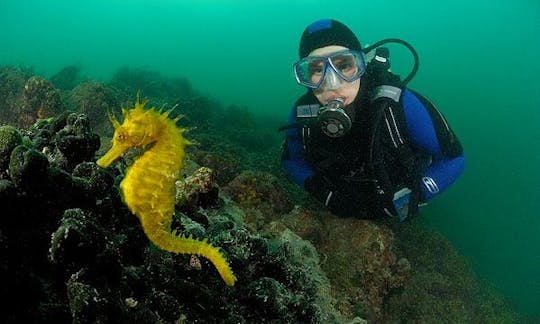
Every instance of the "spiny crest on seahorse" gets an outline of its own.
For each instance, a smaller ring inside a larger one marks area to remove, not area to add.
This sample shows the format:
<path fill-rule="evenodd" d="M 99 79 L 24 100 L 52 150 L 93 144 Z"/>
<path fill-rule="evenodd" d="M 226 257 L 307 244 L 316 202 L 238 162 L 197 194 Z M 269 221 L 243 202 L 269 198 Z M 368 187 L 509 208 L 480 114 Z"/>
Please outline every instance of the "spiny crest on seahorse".
<path fill-rule="evenodd" d="M 175 196 L 175 183 L 183 166 L 185 155 L 185 147 L 191 143 L 183 137 L 184 129 L 178 127 L 176 123 L 180 117 L 170 119 L 167 112 L 162 113 L 153 108 L 145 109 L 146 100 L 141 103 L 138 98 L 133 109 L 123 108 L 122 114 L 125 120 L 121 123 L 109 112 L 109 118 L 115 130 L 111 149 L 96 162 L 101 167 L 106 168 L 132 147 L 141 147 L 145 150 L 133 163 L 128 169 L 124 178 L 120 184 L 123 200 L 130 210 L 137 216 L 146 235 L 155 245 L 164 250 L 175 253 L 192 254 L 203 256 L 212 262 L 227 285 L 232 286 L 236 279 L 227 261 L 218 248 L 207 243 L 207 239 L 198 240 L 191 237 L 178 236 L 171 232 L 172 217 L 174 212 Z"/>

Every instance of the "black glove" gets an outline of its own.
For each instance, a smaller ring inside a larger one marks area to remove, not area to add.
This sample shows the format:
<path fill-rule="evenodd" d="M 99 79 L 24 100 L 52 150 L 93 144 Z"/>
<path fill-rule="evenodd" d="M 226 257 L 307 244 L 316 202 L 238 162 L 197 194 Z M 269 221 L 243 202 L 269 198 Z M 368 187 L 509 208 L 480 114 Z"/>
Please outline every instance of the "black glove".
<path fill-rule="evenodd" d="M 354 192 L 348 192 L 342 189 L 336 189 L 336 187 L 325 175 L 315 174 L 315 175 L 307 179 L 305 185 L 305 189 L 326 206 L 333 213 L 341 217 L 350 217 L 367 218 L 366 206 L 361 206 L 359 197 L 355 197 Z"/>
<path fill-rule="evenodd" d="M 335 191 L 331 182 L 324 176 L 320 174 L 315 174 L 307 179 L 305 183 L 305 189 L 311 194 L 318 200 L 324 203 L 330 194 L 331 192 Z"/>

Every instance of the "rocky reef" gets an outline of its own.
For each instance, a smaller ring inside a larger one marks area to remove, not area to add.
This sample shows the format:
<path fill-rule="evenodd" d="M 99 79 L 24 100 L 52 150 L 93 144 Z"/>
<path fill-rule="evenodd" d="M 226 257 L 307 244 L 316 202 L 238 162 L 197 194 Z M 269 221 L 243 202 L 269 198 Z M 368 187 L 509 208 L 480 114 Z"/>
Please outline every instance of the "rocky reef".
<path fill-rule="evenodd" d="M 100 169 L 94 163 L 94 155 L 99 147 L 99 138 L 91 129 L 86 114 L 65 112 L 56 118 L 41 120 L 25 131 L 8 125 L 0 127 L 0 155 L 1 168 L 0 203 L 4 206 L 0 224 L 0 246 L 4 257 L 0 263 L 0 275 L 5 281 L 1 286 L 3 296 L 12 296 L 2 309 L 0 316 L 6 322 L 123 322 L 152 323 L 165 322 L 246 323 L 264 321 L 289 322 L 339 322 L 342 317 L 333 307 L 328 280 L 318 265 L 318 256 L 313 246 L 288 230 L 268 238 L 248 229 L 243 221 L 244 213 L 232 200 L 219 196 L 209 168 L 198 168 L 179 185 L 184 194 L 178 196 L 178 210 L 174 226 L 180 232 L 198 237 L 208 237 L 213 244 L 221 247 L 231 263 L 238 279 L 237 287 L 231 288 L 224 285 L 212 266 L 204 259 L 167 253 L 149 245 L 136 219 L 123 205 L 116 185 L 124 168 L 121 164 L 110 172 Z"/>
<path fill-rule="evenodd" d="M 341 315 L 333 308 L 327 279 L 318 265 L 317 253 L 311 244 L 289 231 L 273 237 L 264 237 L 248 229 L 243 222 L 243 212 L 230 201 L 215 194 L 201 199 L 214 185 L 207 169 L 199 169 L 187 178 L 183 187 L 184 196 L 177 198 L 180 205 L 190 207 L 175 215 L 176 227 L 179 231 L 199 237 L 209 237 L 211 242 L 225 251 L 238 278 L 238 285 L 233 288 L 226 287 L 213 268 L 205 260 L 167 253 L 150 246 L 136 219 L 122 204 L 115 182 L 121 175 L 121 166 L 111 173 L 97 167 L 92 160 L 99 143 L 97 135 L 90 130 L 86 115 L 74 113 L 66 113 L 56 118 L 41 121 L 26 131 L 3 125 L 0 130 L 2 173 L 0 196 L 4 209 L 1 225 L 1 247 L 5 255 L 0 266 L 1 277 L 8 280 L 1 288 L 4 296 L 12 296 L 0 316 L 10 322 L 24 321 L 93 322 L 127 322 L 148 323 L 184 321 L 247 323 L 262 320 L 285 322 L 337 322 Z"/>
<path fill-rule="evenodd" d="M 26 71 L 5 67 L 0 71 L 0 138 L 0 250 L 0 292 L 8 299 L 0 310 L 0 322 L 7 323 L 351 323 L 519 322 L 516 315 L 500 295 L 487 291 L 476 280 L 467 263 L 443 237 L 409 224 L 398 225 L 388 222 L 337 218 L 288 182 L 280 171 L 278 162 L 280 139 L 242 107 L 224 107 L 195 93 L 185 79 L 164 79 L 158 74 L 124 68 L 118 71 L 110 85 L 88 81 L 75 85 L 78 72 L 71 67 L 54 77 L 55 85 Z M 212 244 L 221 248 L 237 277 L 235 287 L 226 287 L 213 266 L 204 258 L 167 253 L 151 245 L 141 229 L 138 220 L 123 204 L 118 185 L 137 150 L 131 152 L 113 167 L 103 170 L 95 164 L 110 130 L 105 127 L 107 110 L 114 111 L 127 97 L 133 99 L 139 86 L 146 86 L 157 102 L 178 100 L 174 95 L 181 92 L 188 97 L 175 112 L 186 115 L 181 121 L 194 129 L 187 135 L 195 144 L 190 149 L 183 177 L 176 184 L 176 208 L 172 227 L 182 234 L 208 238 Z M 30 91 L 24 89 L 29 83 L 37 89 Z"/>

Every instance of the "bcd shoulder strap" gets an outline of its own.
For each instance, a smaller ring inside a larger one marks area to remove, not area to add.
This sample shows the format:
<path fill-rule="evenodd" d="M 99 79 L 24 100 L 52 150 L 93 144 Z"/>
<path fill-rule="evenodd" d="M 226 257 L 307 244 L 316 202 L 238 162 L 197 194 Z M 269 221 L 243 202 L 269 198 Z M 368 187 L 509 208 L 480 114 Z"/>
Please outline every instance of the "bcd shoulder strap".
<path fill-rule="evenodd" d="M 408 133 L 403 108 L 400 100 L 403 92 L 401 87 L 389 85 L 380 85 L 374 89 L 371 101 L 371 105 L 374 112 L 374 125 L 370 148 L 371 152 L 368 161 L 381 183 L 382 188 L 378 188 L 384 192 L 382 199 L 385 200 L 386 205 L 391 207 L 391 202 L 393 198 L 393 192 L 400 188 L 395 188 L 396 184 L 390 180 L 390 176 L 384 162 L 384 158 L 380 144 L 376 137 L 381 136 L 386 133 L 389 139 L 389 144 L 394 152 L 398 162 L 405 172 L 404 177 L 400 182 L 412 190 L 408 216 L 412 216 L 417 213 L 418 205 L 421 199 L 420 190 L 420 164 L 417 156 L 410 147 Z"/>

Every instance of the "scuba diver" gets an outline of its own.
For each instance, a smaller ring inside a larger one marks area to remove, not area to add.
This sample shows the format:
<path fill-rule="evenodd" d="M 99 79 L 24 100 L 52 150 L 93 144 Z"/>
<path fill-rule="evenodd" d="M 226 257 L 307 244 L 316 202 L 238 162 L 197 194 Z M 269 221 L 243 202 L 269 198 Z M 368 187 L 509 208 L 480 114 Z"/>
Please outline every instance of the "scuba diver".
<path fill-rule="evenodd" d="M 335 214 L 343 217 L 374 218 L 386 215 L 396 218 L 400 221 L 411 218 L 417 214 L 419 206 L 437 196 L 452 184 L 463 171 L 464 161 L 462 146 L 445 118 L 427 98 L 406 86 L 418 69 L 418 56 L 413 47 L 400 39 L 386 39 L 363 49 L 355 34 L 345 25 L 331 18 L 313 22 L 303 32 L 299 46 L 299 61 L 294 64 L 294 74 L 298 83 L 307 88 L 307 92 L 296 101 L 289 116 L 289 125 L 279 128 L 286 131 L 281 163 L 290 179 L 304 188 Z M 404 80 L 390 71 L 389 50 L 379 45 L 392 42 L 399 43 L 409 48 L 415 59 L 414 69 Z M 365 63 L 365 55 L 371 52 L 375 54 L 369 63 Z"/>

